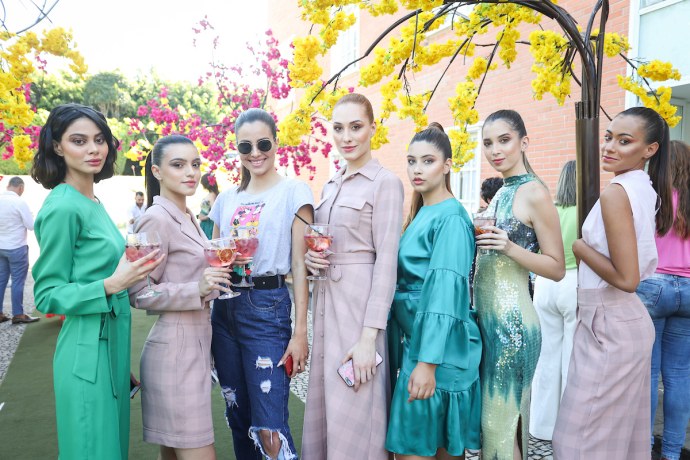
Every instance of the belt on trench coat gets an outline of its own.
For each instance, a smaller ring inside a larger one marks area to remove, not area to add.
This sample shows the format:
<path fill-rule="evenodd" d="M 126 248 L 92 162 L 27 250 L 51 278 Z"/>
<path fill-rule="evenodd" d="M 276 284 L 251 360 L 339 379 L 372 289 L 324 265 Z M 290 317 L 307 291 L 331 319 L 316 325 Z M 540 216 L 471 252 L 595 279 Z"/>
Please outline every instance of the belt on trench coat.
<path fill-rule="evenodd" d="M 376 258 L 376 254 L 372 252 L 357 252 L 353 253 L 334 253 L 328 256 L 328 261 L 330 264 L 330 274 L 329 276 L 331 280 L 337 282 L 342 278 L 342 273 L 340 269 L 340 265 L 352 265 L 359 264 L 370 265 L 375 263 Z"/>

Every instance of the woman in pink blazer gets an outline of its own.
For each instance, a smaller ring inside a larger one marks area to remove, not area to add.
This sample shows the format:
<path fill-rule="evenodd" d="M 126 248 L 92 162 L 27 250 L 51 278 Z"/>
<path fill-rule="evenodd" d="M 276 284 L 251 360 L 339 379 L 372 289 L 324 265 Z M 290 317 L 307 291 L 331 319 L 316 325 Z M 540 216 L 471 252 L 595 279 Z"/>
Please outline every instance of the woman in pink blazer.
<path fill-rule="evenodd" d="M 167 255 L 162 264 L 150 274 L 151 286 L 160 295 L 142 299 L 136 296 L 149 289 L 145 281 L 129 289 L 130 300 L 135 307 L 160 315 L 149 334 L 143 348 L 141 362 L 142 407 L 145 442 L 160 444 L 161 460 L 181 458 L 190 459 L 216 459 L 211 408 L 211 329 L 209 301 L 217 295 L 217 290 L 228 290 L 220 285 L 229 280 L 229 268 L 209 268 L 203 253 L 208 241 L 191 211 L 186 206 L 186 198 L 194 194 L 199 183 L 201 159 L 196 148 L 188 138 L 176 134 L 158 139 L 146 162 L 147 212 L 137 223 L 135 232 L 157 231 L 161 238 L 161 253 Z"/>

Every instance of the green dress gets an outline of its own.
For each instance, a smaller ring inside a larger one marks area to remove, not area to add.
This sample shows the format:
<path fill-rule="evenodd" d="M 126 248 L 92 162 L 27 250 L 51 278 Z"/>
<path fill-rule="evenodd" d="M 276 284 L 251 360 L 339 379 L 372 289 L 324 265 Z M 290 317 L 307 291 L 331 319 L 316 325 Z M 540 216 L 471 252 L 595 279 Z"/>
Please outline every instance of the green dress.
<path fill-rule="evenodd" d="M 131 319 L 127 290 L 108 296 L 105 293 L 103 280 L 113 274 L 124 251 L 124 240 L 101 204 L 92 201 L 67 184 L 60 184 L 51 191 L 38 214 L 35 225 L 35 233 L 40 246 L 40 255 L 32 271 L 35 280 L 34 293 L 37 307 L 41 312 L 67 315 L 58 337 L 53 364 L 53 371 L 56 408 L 59 458 L 72 460 L 79 459 L 120 460 L 128 458 L 130 413 L 129 387 Z"/>
<path fill-rule="evenodd" d="M 482 459 L 487 460 L 513 460 L 514 439 L 520 421 L 523 459 L 527 459 L 530 396 L 531 384 L 541 348 L 541 333 L 538 316 L 533 306 L 528 287 L 529 271 L 510 258 L 494 250 L 478 250 L 474 283 L 474 304 L 477 310 L 484 348 L 481 367 L 482 397 Z M 511 241 L 532 252 L 538 252 L 538 243 L 535 231 L 515 218 L 512 211 L 514 196 L 520 186 L 537 178 L 533 175 L 526 174 L 506 178 L 503 185 L 490 204 L 489 211 L 494 210 L 497 218 L 496 226 L 506 231 Z"/>
<path fill-rule="evenodd" d="M 199 222 L 201 228 L 207 237 L 209 239 L 213 239 L 212 235 L 214 226 L 214 221 L 210 218 Z M 206 199 L 201 201 L 200 215 L 208 216 L 212 207 L 210 201 Z"/>
<path fill-rule="evenodd" d="M 468 279 L 475 247 L 473 226 L 463 206 L 452 197 L 437 204 L 422 207 L 401 238 L 398 256 L 397 286 L 388 327 L 391 378 L 394 388 L 386 444 L 387 450 L 404 455 L 434 456 L 438 448 L 445 448 L 452 456 L 464 455 L 465 448 L 478 449 L 480 444 L 481 399 L 479 377 L 479 364 L 482 346 L 478 327 L 474 316 L 470 310 L 470 292 Z M 436 364 L 436 391 L 430 399 L 408 402 L 408 380 L 418 361 Z"/>

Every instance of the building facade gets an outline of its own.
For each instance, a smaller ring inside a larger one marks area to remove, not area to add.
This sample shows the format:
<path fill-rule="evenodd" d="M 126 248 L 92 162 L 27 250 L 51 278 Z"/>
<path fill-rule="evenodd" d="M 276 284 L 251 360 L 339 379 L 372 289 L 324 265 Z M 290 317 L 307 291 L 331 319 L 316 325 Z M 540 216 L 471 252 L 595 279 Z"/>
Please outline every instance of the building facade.
<path fill-rule="evenodd" d="M 534 77 L 530 69 L 533 62 L 528 45 L 518 44 L 518 57 L 508 70 L 499 62 L 499 69 L 489 72 L 477 102 L 481 121 L 469 129 L 479 139 L 483 119 L 495 110 L 507 108 L 517 110 L 524 118 L 530 141 L 527 155 L 533 167 L 554 195 L 557 180 L 564 162 L 575 158 L 575 102 L 580 100 L 580 90 L 576 83 L 572 83 L 572 94 L 561 107 L 548 93 L 540 102 L 534 99 L 530 83 Z M 683 48 L 690 40 L 690 0 L 611 0 L 606 31 L 626 35 L 633 47 L 627 56 L 644 60 L 658 59 L 670 61 L 684 74 L 683 80 L 673 82 L 674 104 L 678 106 L 678 114 L 690 113 L 690 57 Z M 366 10 L 354 9 L 358 22 L 341 37 L 336 45 L 321 63 L 329 77 L 357 57 L 399 16 L 372 17 Z M 387 122 L 390 143 L 374 152 L 374 157 L 402 178 L 408 199 L 412 190 L 406 178 L 405 150 L 414 132 L 413 122 L 399 119 L 394 114 Z M 482 156 L 478 142 L 474 159 L 452 176 L 453 192 L 471 213 L 480 206 L 479 189 L 482 179 L 498 175 Z M 301 12 L 296 1 L 269 0 L 268 24 L 285 48 L 297 36 L 309 34 L 310 25 L 300 19 Z M 617 75 L 630 72 L 622 57 L 605 58 L 601 95 L 602 108 L 611 116 L 638 103 L 634 95 L 626 94 L 617 84 Z M 437 121 L 450 130 L 453 124 L 447 99 L 454 94 L 456 82 L 464 79 L 471 60 L 456 59 L 443 78 L 427 111 L 430 121 Z M 417 94 L 434 87 L 448 63 L 443 61 L 436 66 L 427 68 L 411 77 L 412 92 Z M 359 85 L 359 65 L 353 65 L 344 72 L 340 83 L 368 96 L 378 114 L 380 99 L 377 86 L 364 88 Z M 595 1 L 561 0 L 557 2 L 585 28 Z M 317 198 L 323 185 L 334 171 L 333 161 L 337 153 L 334 148 L 334 158 L 313 158 L 318 171 L 311 184 Z M 672 130 L 672 138 L 690 141 L 690 116 Z M 443 42 L 454 34 L 448 26 L 428 36 L 427 40 Z M 526 41 L 536 26 L 522 26 L 520 39 Z M 495 34 L 490 32 L 476 40 L 477 44 L 493 42 Z M 540 25 L 545 28 L 559 30 L 556 23 L 545 18 Z M 477 46 L 475 56 L 487 56 L 492 49 Z M 600 117 L 601 133 L 606 129 L 608 119 L 602 110 Z M 279 114 L 290 111 L 290 101 L 277 108 Z M 611 178 L 602 173 L 602 186 Z M 579 66 L 576 59 L 575 75 L 579 75 Z M 369 61 L 366 57 L 360 64 L 365 66 Z"/>

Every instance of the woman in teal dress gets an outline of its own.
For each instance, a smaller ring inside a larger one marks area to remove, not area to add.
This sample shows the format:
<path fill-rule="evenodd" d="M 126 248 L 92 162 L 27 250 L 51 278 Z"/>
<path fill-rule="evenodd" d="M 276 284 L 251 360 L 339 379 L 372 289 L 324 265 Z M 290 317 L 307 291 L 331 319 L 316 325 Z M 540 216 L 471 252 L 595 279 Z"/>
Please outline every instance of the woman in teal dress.
<path fill-rule="evenodd" d="M 477 310 L 483 345 L 482 363 L 480 368 L 482 387 L 482 459 L 487 460 L 527 459 L 529 416 L 531 384 L 541 348 L 541 332 L 538 318 L 529 294 L 529 271 L 558 282 L 565 274 L 564 254 L 558 215 L 548 190 L 532 171 L 525 153 L 529 143 L 524 123 L 517 111 L 501 110 L 490 115 L 485 121 L 482 132 L 483 152 L 489 163 L 503 176 L 504 184 L 494 197 L 487 211 L 496 215 L 496 225 L 483 227 L 486 232 L 477 236 L 477 255 L 474 282 L 474 305 Z"/>
<path fill-rule="evenodd" d="M 435 124 L 415 135 L 409 147 L 407 157 L 407 172 L 414 189 L 413 204 L 399 246 L 397 287 L 388 328 L 391 376 L 394 387 L 386 444 L 386 449 L 396 454 L 396 459 L 431 458 L 463 458 L 466 448 L 479 449 L 480 442 L 481 397 L 479 379 L 479 364 L 482 348 L 479 329 L 470 308 L 469 274 L 474 253 L 474 231 L 467 213 L 450 191 L 451 145 L 441 125 Z"/>
<path fill-rule="evenodd" d="M 131 264 L 124 257 L 124 239 L 94 193 L 94 183 L 112 176 L 118 142 L 114 139 L 103 115 L 89 107 L 68 103 L 54 108 L 40 134 L 39 147 L 31 172 L 32 178 L 51 191 L 38 214 L 35 225 L 35 231 L 41 253 L 33 269 L 35 302 L 39 311 L 66 316 L 58 337 L 53 364 L 59 458 L 73 460 L 78 459 L 123 460 L 128 458 L 129 435 L 130 331 L 130 310 L 127 288 L 146 277 L 161 261 L 152 261 L 156 252 Z"/>

